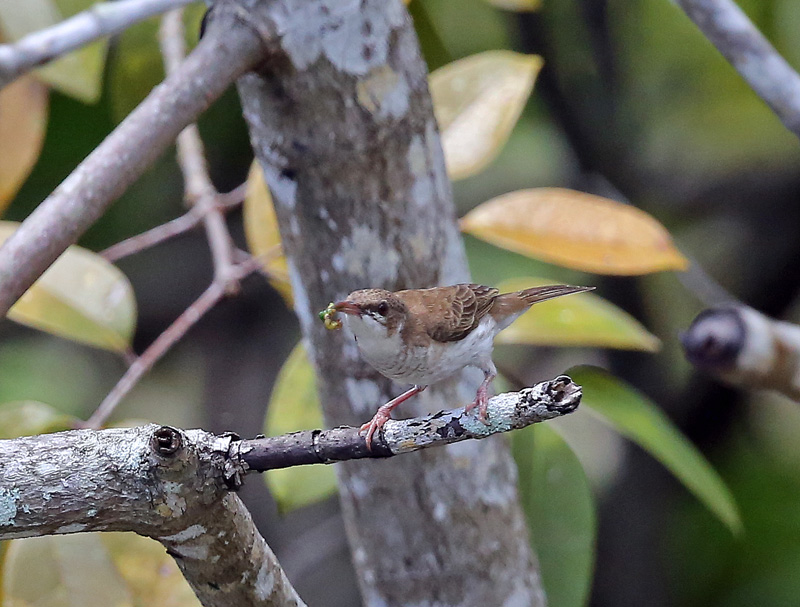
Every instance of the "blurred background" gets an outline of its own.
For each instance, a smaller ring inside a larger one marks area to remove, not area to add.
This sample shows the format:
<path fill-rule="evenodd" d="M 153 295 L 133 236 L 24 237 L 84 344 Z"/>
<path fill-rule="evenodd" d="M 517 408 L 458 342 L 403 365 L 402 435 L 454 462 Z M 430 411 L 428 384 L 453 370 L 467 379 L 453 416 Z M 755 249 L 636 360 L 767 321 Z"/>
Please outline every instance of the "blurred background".
<path fill-rule="evenodd" d="M 535 12 L 505 12 L 482 0 L 413 0 L 409 5 L 430 70 L 481 51 L 501 48 L 542 55 L 545 63 L 523 115 L 499 157 L 479 175 L 453 184 L 460 214 L 497 195 L 524 187 L 562 186 L 624 200 L 650 213 L 667 227 L 679 248 L 739 300 L 773 317 L 800 321 L 797 291 L 800 278 L 800 145 L 676 6 L 668 0 L 544 0 Z M 654 400 L 705 454 L 732 490 L 741 511 L 745 532 L 735 537 L 649 455 L 609 433 L 581 434 L 594 464 L 587 467 L 598 509 L 597 559 L 590 601 L 591 606 L 767 607 L 797 604 L 800 586 L 800 411 L 794 403 L 772 393 L 735 391 L 693 371 L 682 355 L 677 336 L 704 306 L 671 272 L 633 278 L 587 276 L 509 253 L 465 235 L 474 281 L 489 284 L 525 274 L 597 286 L 599 293 L 631 314 L 663 341 L 656 354 L 590 349 L 498 346 L 498 360 L 526 384 L 553 376 L 574 365 L 588 362 L 604 366 Z M 114 421 L 135 419 L 253 436 L 261 432 L 274 378 L 300 335 L 297 322 L 279 294 L 259 275 L 247 279 L 242 293 L 219 304 L 147 375 L 117 410 Z M 157 20 L 133 27 L 111 43 L 97 102 L 88 104 L 51 90 L 46 136 L 39 161 L 3 218 L 22 221 L 164 76 L 156 40 Z M 85 420 L 126 369 L 120 357 L 3 321 L 0 325 L 0 401 L 39 400 Z M 281 515 L 264 484 L 252 477 L 242 494 L 300 594 L 310 605 L 351 606 L 360 604 L 336 498 Z M 203 291 L 213 276 L 205 234 L 199 230 L 118 262 L 134 286 L 139 312 L 134 348 L 140 353 Z M 97 251 L 183 213 L 183 184 L 173 153 L 166 154 L 79 242 Z M 245 181 L 253 157 L 236 95 L 231 90 L 199 122 L 215 186 L 224 193 Z M 795 0 L 746 0 L 738 3 L 790 63 L 800 68 L 800 3 Z M 229 216 L 240 246 L 245 247 L 240 211 Z M 192 12 L 189 30 L 195 40 L 201 10 Z"/>

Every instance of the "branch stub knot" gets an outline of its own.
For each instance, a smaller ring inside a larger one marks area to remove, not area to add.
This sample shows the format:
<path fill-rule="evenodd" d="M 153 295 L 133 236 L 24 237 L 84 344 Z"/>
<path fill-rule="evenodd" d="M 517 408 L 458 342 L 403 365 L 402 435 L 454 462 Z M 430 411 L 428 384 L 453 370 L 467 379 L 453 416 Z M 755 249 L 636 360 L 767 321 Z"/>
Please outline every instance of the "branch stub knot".
<path fill-rule="evenodd" d="M 162 426 L 155 430 L 151 439 L 151 446 L 155 453 L 163 457 L 173 458 L 183 447 L 184 441 L 180 431 L 174 427 L 168 426 Z"/>

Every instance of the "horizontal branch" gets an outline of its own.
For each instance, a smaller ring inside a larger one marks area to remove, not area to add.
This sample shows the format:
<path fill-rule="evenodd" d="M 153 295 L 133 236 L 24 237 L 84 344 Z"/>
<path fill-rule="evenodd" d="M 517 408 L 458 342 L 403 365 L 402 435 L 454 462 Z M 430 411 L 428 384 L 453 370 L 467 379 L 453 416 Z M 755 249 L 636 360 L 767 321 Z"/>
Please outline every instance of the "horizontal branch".
<path fill-rule="evenodd" d="M 118 0 L 114 2 L 99 3 L 84 11 L 49 28 L 29 34 L 14 43 L 0 44 L 0 89 L 30 70 L 103 37 L 117 34 L 136 23 L 154 15 L 195 2 L 197 0 Z"/>
<path fill-rule="evenodd" d="M 365 439 L 356 428 L 345 426 L 328 430 L 309 430 L 273 437 L 232 442 L 232 455 L 243 463 L 246 469 L 260 471 L 306 464 L 329 463 L 364 458 L 385 458 L 430 447 L 440 446 L 469 439 L 482 439 L 494 434 L 520 428 L 567 414 L 577 409 L 582 395 L 581 388 L 564 375 L 517 392 L 506 393 L 490 398 L 488 406 L 488 424 L 481 422 L 475 412 L 466 412 L 464 407 L 407 420 L 389 420 L 373 441 L 372 450 L 367 449 Z"/>
<path fill-rule="evenodd" d="M 731 0 L 676 0 L 690 18 L 739 73 L 749 85 L 769 106 L 788 130 L 800 138 L 800 76 L 759 31 L 742 10 Z"/>
<path fill-rule="evenodd" d="M 253 29 L 230 11 L 216 11 L 202 40 L 177 71 L 166 78 L 64 181 L 46 200 L 42 202 L 0 249 L 0 317 L 4 316 L 13 304 L 68 246 L 74 243 L 103 213 L 152 163 L 175 139 L 185 126 L 191 123 L 241 75 L 255 66 L 265 55 L 265 42 Z"/>
<path fill-rule="evenodd" d="M 166 547 L 205 606 L 252 605 L 271 606 L 302 605 L 275 558 L 253 524 L 250 515 L 232 490 L 241 486 L 245 472 L 316 463 L 328 463 L 368 457 L 386 457 L 469 439 L 479 439 L 574 412 L 581 399 L 581 388 L 564 375 L 516 393 L 506 393 L 489 399 L 487 425 L 462 408 L 412 419 L 387 422 L 369 451 L 357 428 L 348 427 L 300 432 L 277 437 L 241 440 L 232 435 L 216 436 L 200 430 L 182 430 L 158 425 L 100 430 L 77 430 L 0 441 L 0 540 L 44 535 L 94 531 L 132 531 L 156 539 Z"/>

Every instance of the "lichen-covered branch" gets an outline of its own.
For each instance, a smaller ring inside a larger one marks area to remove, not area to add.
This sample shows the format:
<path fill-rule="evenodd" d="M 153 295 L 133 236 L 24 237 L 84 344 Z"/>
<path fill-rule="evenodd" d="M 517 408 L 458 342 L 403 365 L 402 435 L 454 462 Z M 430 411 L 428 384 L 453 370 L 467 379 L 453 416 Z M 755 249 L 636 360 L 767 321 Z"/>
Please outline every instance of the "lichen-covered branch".
<path fill-rule="evenodd" d="M 564 375 L 518 392 L 500 394 L 490 399 L 488 407 L 489 421 L 483 424 L 474 412 L 467 413 L 464 407 L 410 419 L 388 421 L 373 442 L 371 450 L 367 448 L 364 437 L 356 427 L 344 426 L 327 430 L 308 430 L 280 436 L 232 442 L 233 454 L 248 470 L 261 471 L 307 464 L 330 463 L 365 458 L 384 458 L 432 447 L 441 446 L 471 439 L 483 439 L 497 433 L 521 428 L 570 413 L 578 407 L 582 395 L 581 388 Z"/>
<path fill-rule="evenodd" d="M 167 77 L 65 180 L 46 200 L 42 202 L 0 249 L 0 316 L 4 316 L 10 307 L 69 245 L 74 243 L 103 213 L 152 163 L 175 139 L 185 126 L 192 123 L 239 76 L 260 62 L 266 53 L 264 39 L 238 16 L 229 11 L 215 10 L 214 26 L 208 28 L 203 39 L 175 73 Z"/>
<path fill-rule="evenodd" d="M 766 39 L 745 14 L 732 0 L 676 0 L 690 18 L 733 66 L 750 86 L 769 106 L 791 132 L 800 137 L 800 76 Z"/>
<path fill-rule="evenodd" d="M 14 43 L 0 44 L 0 89 L 30 70 L 90 43 L 102 37 L 116 34 L 136 23 L 154 15 L 189 4 L 197 0 L 118 0 L 95 4 L 88 9 L 47 29 L 32 33 Z"/>
<path fill-rule="evenodd" d="M 184 431 L 150 424 L 144 427 L 102 430 L 79 430 L 0 441 L 0 539 L 89 531 L 133 531 L 160 541 L 174 558 L 204 607 L 283 607 L 303 605 L 236 494 L 231 492 L 225 478 L 231 437 L 220 437 L 198 430 Z"/>

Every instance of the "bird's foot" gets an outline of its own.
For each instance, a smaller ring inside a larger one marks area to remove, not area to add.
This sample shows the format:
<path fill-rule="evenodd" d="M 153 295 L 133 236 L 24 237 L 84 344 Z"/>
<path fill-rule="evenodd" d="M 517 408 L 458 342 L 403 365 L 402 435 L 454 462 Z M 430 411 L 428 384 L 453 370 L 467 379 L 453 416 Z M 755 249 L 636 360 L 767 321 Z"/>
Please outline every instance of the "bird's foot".
<path fill-rule="evenodd" d="M 390 418 L 390 410 L 384 410 L 384 407 L 380 407 L 372 419 L 360 427 L 359 434 L 364 435 L 365 433 L 365 440 L 368 451 L 371 451 L 372 439 L 375 432 L 381 429 Z"/>
<path fill-rule="evenodd" d="M 378 409 L 374 417 L 368 422 L 362 425 L 359 432 L 361 434 L 366 433 L 365 441 L 368 450 L 371 451 L 372 438 L 375 432 L 379 430 L 390 418 L 391 411 L 397 406 L 406 400 L 426 389 L 427 385 L 416 385 L 411 388 L 402 394 L 383 405 Z"/>
<path fill-rule="evenodd" d="M 488 387 L 482 384 L 478 389 L 475 400 L 464 408 L 467 414 L 478 408 L 478 418 L 484 425 L 489 425 L 488 412 Z"/>

